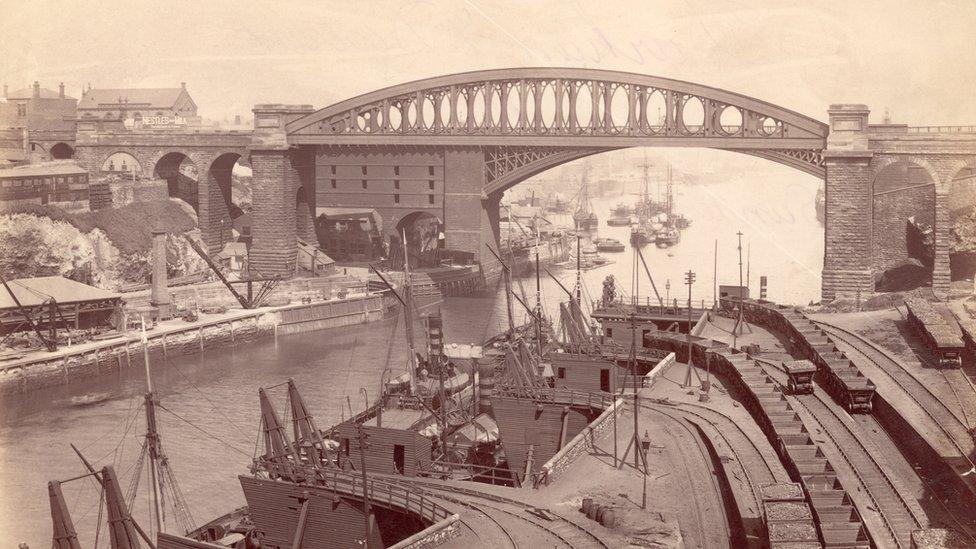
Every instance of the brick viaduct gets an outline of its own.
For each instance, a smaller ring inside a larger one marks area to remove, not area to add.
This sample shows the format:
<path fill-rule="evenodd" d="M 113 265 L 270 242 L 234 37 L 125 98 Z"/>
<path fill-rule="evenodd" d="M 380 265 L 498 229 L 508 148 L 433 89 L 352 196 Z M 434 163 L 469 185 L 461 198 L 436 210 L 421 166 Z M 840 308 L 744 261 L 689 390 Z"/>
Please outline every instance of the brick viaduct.
<path fill-rule="evenodd" d="M 868 124 L 869 109 L 863 105 L 832 105 L 827 124 L 754 98 L 706 86 L 645 75 L 588 69 L 527 68 L 494 70 L 446 76 L 394 86 L 316 110 L 309 105 L 256 105 L 253 134 L 213 133 L 138 135 L 130 133 L 79 135 L 76 155 L 96 174 L 107 156 L 118 149 L 130 152 L 146 167 L 156 167 L 168 153 L 180 152 L 190 158 L 200 171 L 199 222 L 211 250 L 227 240 L 220 227 L 229 203 L 229 170 L 238 158 L 248 159 L 253 170 L 253 198 L 251 264 L 263 273 L 293 273 L 297 254 L 296 238 L 314 239 L 313 213 L 317 206 L 372 207 L 384 217 L 384 230 L 392 235 L 399 220 L 418 211 L 435 215 L 443 221 L 448 247 L 473 253 L 489 277 L 499 269 L 483 244 L 498 242 L 499 203 L 504 191 L 529 177 L 563 163 L 597 153 L 634 146 L 709 147 L 754 155 L 793 167 L 826 181 L 826 221 L 822 297 L 873 293 L 875 274 L 906 257 L 904 220 L 913 215 L 935 226 L 934 287 L 940 293 L 949 286 L 949 196 L 955 180 L 972 181 L 976 172 L 976 127 L 922 127 Z"/>

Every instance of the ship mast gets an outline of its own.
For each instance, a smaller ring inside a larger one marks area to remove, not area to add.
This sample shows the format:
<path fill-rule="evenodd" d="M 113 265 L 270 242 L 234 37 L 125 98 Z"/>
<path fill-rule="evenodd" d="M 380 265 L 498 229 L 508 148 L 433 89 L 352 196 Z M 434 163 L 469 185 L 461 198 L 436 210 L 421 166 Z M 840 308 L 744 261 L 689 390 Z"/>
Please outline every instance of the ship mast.
<path fill-rule="evenodd" d="M 146 376 L 147 392 L 145 396 L 146 426 L 146 450 L 149 456 L 153 495 L 153 510 L 158 531 L 162 533 L 165 529 L 164 516 L 162 510 L 162 490 L 160 478 L 159 463 L 162 456 L 161 443 L 157 427 L 155 411 L 156 399 L 152 385 L 150 362 L 149 357 L 148 342 L 145 331 L 145 325 L 143 321 L 142 330 L 142 339 Z"/>
<path fill-rule="evenodd" d="M 410 394 L 415 394 L 415 376 L 418 364 L 417 362 L 413 329 L 413 313 L 412 282 L 409 267 L 409 260 L 407 243 L 406 238 L 406 228 L 402 229 L 402 240 L 404 256 L 404 301 L 405 329 L 410 355 L 408 363 L 410 388 Z"/>

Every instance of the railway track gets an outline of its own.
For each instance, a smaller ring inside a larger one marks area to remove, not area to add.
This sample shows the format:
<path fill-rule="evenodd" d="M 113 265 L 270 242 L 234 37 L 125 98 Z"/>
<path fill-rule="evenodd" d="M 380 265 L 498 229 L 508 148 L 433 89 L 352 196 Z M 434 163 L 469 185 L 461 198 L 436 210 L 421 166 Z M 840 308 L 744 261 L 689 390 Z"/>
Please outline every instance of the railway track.
<path fill-rule="evenodd" d="M 484 508 L 506 516 L 540 531 L 546 536 L 570 548 L 581 548 L 594 547 L 610 549 L 609 545 L 587 529 L 570 520 L 551 513 L 542 514 L 538 514 L 536 508 L 524 502 L 488 493 L 456 486 L 412 479 L 397 479 L 389 478 L 388 481 L 411 486 L 412 488 L 429 496 L 439 498 L 486 514 Z M 503 530 L 512 546 L 516 548 L 520 546 L 513 532 L 499 521 L 497 515 L 488 517 Z M 531 518 L 526 514 L 540 518 Z"/>
<path fill-rule="evenodd" d="M 876 527 L 872 532 L 872 537 L 878 547 L 911 547 L 911 531 L 927 525 L 924 513 L 911 496 L 899 488 L 866 446 L 861 442 L 861 438 L 821 396 L 818 390 L 812 395 L 799 395 L 793 398 L 814 420 L 820 427 L 821 431 L 831 442 L 857 477 L 861 489 L 868 496 L 877 515 L 884 526 L 884 532 L 879 532 Z M 869 517 L 868 509 L 859 509 L 863 518 Z"/>
<path fill-rule="evenodd" d="M 945 436 L 949 443 L 973 466 L 971 456 L 974 449 L 974 442 L 968 428 L 948 406 L 923 383 L 908 371 L 903 365 L 874 343 L 851 331 L 832 324 L 817 321 L 818 325 L 830 335 L 846 345 L 867 359 L 888 376 L 917 406 Z"/>
<path fill-rule="evenodd" d="M 762 512 L 762 499 L 759 489 L 760 485 L 789 480 L 778 477 L 786 475 L 777 475 L 768 458 L 759 447 L 731 417 L 708 407 L 687 403 L 674 406 L 646 404 L 641 405 L 661 412 L 672 410 L 683 415 L 692 416 L 712 427 L 714 431 L 725 443 L 735 456 L 744 474 L 755 504 L 755 511 Z"/>
<path fill-rule="evenodd" d="M 924 512 L 910 494 L 899 489 L 878 461 L 871 454 L 870 450 L 861 442 L 861 438 L 842 418 L 835 409 L 833 401 L 824 398 L 820 389 L 816 388 L 813 394 L 789 396 L 789 400 L 797 404 L 797 408 L 805 411 L 820 427 L 821 432 L 828 438 L 854 473 L 860 485 L 859 489 L 865 493 L 873 504 L 867 511 L 874 510 L 884 527 L 881 533 L 878 528 L 869 529 L 875 545 L 881 547 L 911 547 L 911 531 L 927 523 Z M 781 366 L 772 361 L 759 359 L 763 363 L 777 371 L 772 377 L 782 385 L 786 373 Z M 862 507 L 857 506 L 863 520 L 868 515 Z M 845 489 L 853 496 L 853 487 L 845 485 Z M 865 521 L 865 526 L 869 526 L 871 522 Z"/>
<path fill-rule="evenodd" d="M 695 517 L 698 528 L 700 547 L 712 547 L 709 537 L 709 533 L 714 533 L 713 529 L 706 526 L 706 518 L 715 520 L 715 513 L 702 508 L 702 504 L 697 496 L 701 491 L 696 485 L 696 478 L 691 472 L 688 466 L 684 466 L 684 470 L 690 486 L 693 487 L 692 497 L 695 508 Z M 711 459 L 707 449 L 703 447 L 700 438 L 692 431 L 690 426 L 683 420 L 655 407 L 650 406 L 646 408 L 663 415 L 682 427 L 688 434 L 701 453 L 702 457 L 706 463 L 711 463 Z M 722 512 L 722 523 L 724 530 L 724 538 L 726 545 L 731 538 L 731 533 L 726 513 Z M 715 491 L 720 494 L 721 490 L 716 484 L 713 476 L 712 484 Z"/>

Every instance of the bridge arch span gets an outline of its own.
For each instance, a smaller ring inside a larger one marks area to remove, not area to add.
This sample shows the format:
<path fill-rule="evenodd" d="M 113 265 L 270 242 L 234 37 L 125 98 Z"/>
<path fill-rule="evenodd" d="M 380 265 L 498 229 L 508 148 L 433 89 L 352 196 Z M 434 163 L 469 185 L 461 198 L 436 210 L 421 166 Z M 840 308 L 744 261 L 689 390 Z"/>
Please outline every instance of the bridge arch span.
<path fill-rule="evenodd" d="M 519 68 L 471 72 L 425 79 L 389 87 L 343 101 L 294 119 L 283 126 L 290 145 L 405 145 L 554 147 L 603 150 L 640 146 L 705 147 L 748 152 L 823 177 L 824 167 L 822 155 L 829 126 L 818 120 L 756 98 L 695 83 L 625 72 L 566 68 Z"/>

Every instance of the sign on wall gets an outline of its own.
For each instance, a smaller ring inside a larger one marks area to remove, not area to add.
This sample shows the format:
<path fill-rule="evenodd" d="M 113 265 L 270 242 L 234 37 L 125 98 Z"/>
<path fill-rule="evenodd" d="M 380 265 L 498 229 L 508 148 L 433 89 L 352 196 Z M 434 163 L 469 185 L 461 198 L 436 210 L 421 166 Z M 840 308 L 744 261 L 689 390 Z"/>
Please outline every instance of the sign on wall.
<path fill-rule="evenodd" d="M 127 118 L 124 122 L 125 127 L 131 128 L 136 127 L 147 127 L 151 128 L 184 126 L 187 125 L 186 118 L 179 116 L 171 116 L 161 115 L 159 116 L 150 116 L 142 118 L 138 123 L 134 118 Z"/>

